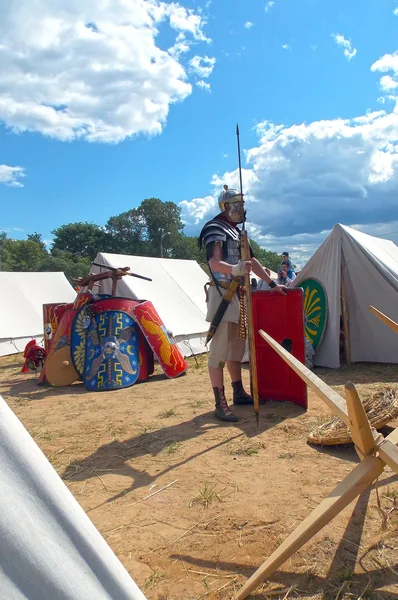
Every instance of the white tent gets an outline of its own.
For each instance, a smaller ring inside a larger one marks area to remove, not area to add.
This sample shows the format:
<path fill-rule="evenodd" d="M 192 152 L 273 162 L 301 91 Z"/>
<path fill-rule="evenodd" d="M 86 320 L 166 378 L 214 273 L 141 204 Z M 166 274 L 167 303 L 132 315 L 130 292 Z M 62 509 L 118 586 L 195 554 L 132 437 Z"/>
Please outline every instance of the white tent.
<path fill-rule="evenodd" d="M 43 337 L 43 304 L 50 303 L 67 303 L 75 301 L 76 293 L 62 272 L 0 272 L 0 356 L 22 352 L 25 346 L 31 339 L 36 338 L 39 342 Z"/>
<path fill-rule="evenodd" d="M 339 349 L 341 305 L 341 298 L 345 291 L 345 299 L 350 356 L 352 362 L 365 362 L 398 363 L 398 336 L 369 311 L 369 305 L 374 306 L 394 320 L 398 322 L 398 247 L 391 241 L 374 237 L 337 223 L 331 232 L 293 282 L 292 287 L 299 287 L 302 282 L 309 278 L 316 279 L 322 283 L 326 291 L 328 308 L 328 320 L 323 338 L 315 353 L 314 365 L 336 368 L 340 367 Z"/>
<path fill-rule="evenodd" d="M 142 300 L 150 300 L 153 304 L 164 324 L 173 334 L 180 349 L 184 356 L 206 352 L 207 349 L 204 344 L 209 325 L 205 320 L 206 306 L 204 286 L 208 279 L 207 275 L 196 261 L 146 257 L 102 253 L 98 253 L 94 262 L 104 265 L 104 269 L 94 266 L 91 272 L 98 272 L 105 270 L 110 266 L 115 267 L 130 267 L 131 272 L 151 278 L 151 282 L 129 276 L 125 276 L 118 282 L 117 295 Z M 101 281 L 100 293 L 111 293 L 112 284 L 110 279 Z"/>
<path fill-rule="evenodd" d="M 90 599 L 113 600 L 146 600 L 144 596 L 123 566 L 53 468 L 16 416 L 0 396 L 0 487 L 1 491 L 0 512 L 0 582 L 1 598 L 7 600 L 74 600 Z"/>

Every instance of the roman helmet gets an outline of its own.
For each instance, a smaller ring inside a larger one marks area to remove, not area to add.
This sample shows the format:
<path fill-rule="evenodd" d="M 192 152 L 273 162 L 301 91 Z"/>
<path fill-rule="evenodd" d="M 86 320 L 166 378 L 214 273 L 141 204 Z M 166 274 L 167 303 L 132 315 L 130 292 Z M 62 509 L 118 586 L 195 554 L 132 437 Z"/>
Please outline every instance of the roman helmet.
<path fill-rule="evenodd" d="M 222 212 L 225 212 L 228 219 L 236 223 L 240 223 L 244 221 L 245 216 L 244 205 L 244 200 L 243 195 L 238 190 L 234 189 L 229 189 L 227 185 L 223 185 L 223 190 L 220 194 L 218 200 L 219 207 Z M 229 205 L 227 210 L 225 206 L 226 202 Z"/>

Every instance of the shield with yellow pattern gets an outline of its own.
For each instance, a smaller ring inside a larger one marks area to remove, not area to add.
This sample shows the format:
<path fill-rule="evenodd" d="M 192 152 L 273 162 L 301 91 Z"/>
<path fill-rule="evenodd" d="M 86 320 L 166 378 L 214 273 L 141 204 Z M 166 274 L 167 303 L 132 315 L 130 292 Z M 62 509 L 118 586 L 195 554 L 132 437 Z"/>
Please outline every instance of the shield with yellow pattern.
<path fill-rule="evenodd" d="M 326 326 L 328 313 L 327 312 L 327 298 L 325 290 L 321 282 L 313 278 L 304 280 L 299 286 L 303 289 L 304 295 L 305 334 L 314 349 L 315 350 L 322 340 Z"/>
<path fill-rule="evenodd" d="M 141 329 L 167 377 L 174 378 L 184 373 L 189 368 L 171 333 L 167 329 L 151 301 L 144 301 L 135 306 L 133 310 L 134 316 Z"/>

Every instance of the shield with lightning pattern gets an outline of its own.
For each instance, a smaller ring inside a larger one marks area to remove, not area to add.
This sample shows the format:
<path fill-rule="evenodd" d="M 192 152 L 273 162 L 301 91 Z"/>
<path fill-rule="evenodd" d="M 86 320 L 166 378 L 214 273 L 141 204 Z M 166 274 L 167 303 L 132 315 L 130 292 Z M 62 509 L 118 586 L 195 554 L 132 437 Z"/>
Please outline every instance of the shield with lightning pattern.
<path fill-rule="evenodd" d="M 134 320 L 128 313 L 118 310 L 108 310 L 91 316 L 86 336 L 84 370 L 84 382 L 88 390 L 97 391 L 114 390 L 131 386 L 137 381 L 139 372 L 139 330 Z"/>

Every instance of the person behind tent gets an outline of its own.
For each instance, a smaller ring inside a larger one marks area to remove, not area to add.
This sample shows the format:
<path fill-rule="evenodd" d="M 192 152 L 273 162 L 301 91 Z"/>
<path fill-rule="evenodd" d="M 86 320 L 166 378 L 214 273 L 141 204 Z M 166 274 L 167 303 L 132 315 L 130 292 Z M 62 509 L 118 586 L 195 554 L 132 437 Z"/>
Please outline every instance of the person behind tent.
<path fill-rule="evenodd" d="M 208 369 L 215 399 L 215 417 L 224 421 L 236 422 L 238 419 L 229 408 L 225 394 L 224 379 L 224 368 L 226 364 L 232 383 L 234 405 L 253 404 L 253 398 L 244 390 L 241 373 L 241 363 L 245 350 L 245 342 L 240 336 L 240 326 L 244 317 L 244 298 L 242 293 L 243 277 L 252 270 L 261 279 L 266 281 L 271 288 L 281 288 L 270 277 L 254 255 L 250 247 L 251 260 L 247 261 L 242 260 L 240 243 L 241 231 L 237 226 L 245 221 L 244 198 L 237 189 L 229 189 L 226 185 L 218 200 L 221 212 L 213 219 L 205 224 L 198 238 L 198 244 L 201 249 L 204 244 L 206 251 L 206 256 L 211 276 L 207 296 L 207 311 L 206 320 L 211 323 L 222 299 L 233 278 L 240 280 L 241 284 L 229 305 L 211 341 L 208 359 Z"/>
<path fill-rule="evenodd" d="M 288 261 L 283 261 L 280 267 L 280 269 L 278 275 L 278 282 L 287 286 L 289 286 L 293 282 L 296 277 L 296 276 L 292 268 L 289 269 L 289 265 Z"/>

